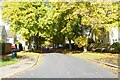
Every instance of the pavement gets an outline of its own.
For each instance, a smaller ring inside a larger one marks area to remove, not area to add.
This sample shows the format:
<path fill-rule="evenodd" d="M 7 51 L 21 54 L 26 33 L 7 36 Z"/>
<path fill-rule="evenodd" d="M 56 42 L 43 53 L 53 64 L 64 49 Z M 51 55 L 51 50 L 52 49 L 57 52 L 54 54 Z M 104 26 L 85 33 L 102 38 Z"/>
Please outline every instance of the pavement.
<path fill-rule="evenodd" d="M 43 55 L 40 59 L 41 63 L 36 65 L 38 66 L 35 66 L 35 67 L 21 73 L 10 77 L 13 78 L 118 78 L 118 74 L 117 74 L 112 71 L 108 69 L 93 63 L 87 61 L 82 59 L 76 58 L 72 56 L 63 54 L 55 53 L 48 53 L 47 55 L 47 53 Z"/>
<path fill-rule="evenodd" d="M 14 64 L 9 65 L 1 67 L 0 68 L 0 80 L 3 78 L 8 78 L 14 75 L 24 71 L 34 66 L 37 62 L 39 57 L 37 56 L 33 56 L 35 57 L 32 57 L 20 60 L 20 61 Z"/>

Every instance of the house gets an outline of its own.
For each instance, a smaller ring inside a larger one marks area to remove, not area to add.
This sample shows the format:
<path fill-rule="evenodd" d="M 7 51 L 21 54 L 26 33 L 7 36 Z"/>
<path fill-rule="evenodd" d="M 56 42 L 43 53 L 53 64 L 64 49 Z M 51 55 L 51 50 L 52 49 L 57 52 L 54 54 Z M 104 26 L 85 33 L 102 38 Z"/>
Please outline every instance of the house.
<path fill-rule="evenodd" d="M 5 42 L 6 44 L 7 40 L 7 33 L 4 25 L 0 25 L 0 41 Z"/>
<path fill-rule="evenodd" d="M 19 34 L 18 33 L 16 40 L 17 38 L 17 41 L 21 43 L 23 48 L 25 49 L 26 45 L 26 42 L 23 40 L 21 35 Z"/>
<path fill-rule="evenodd" d="M 119 42 L 120 44 L 120 29 L 117 27 L 111 27 L 110 31 L 109 32 L 104 30 L 103 29 L 102 35 L 99 36 L 99 40 L 97 40 L 101 43 L 108 44 L 113 44 L 115 42 Z"/>
<path fill-rule="evenodd" d="M 111 27 L 112 32 L 111 30 L 109 34 L 111 34 L 109 36 L 109 40 L 110 44 L 113 44 L 115 42 L 119 42 L 120 44 L 120 29 L 117 27 Z"/>
<path fill-rule="evenodd" d="M 13 35 L 10 30 L 7 30 L 7 43 L 9 43 L 14 44 L 16 40 L 14 33 Z"/>
<path fill-rule="evenodd" d="M 23 39 L 22 39 L 21 35 L 17 34 L 16 35 L 11 32 L 10 29 L 7 30 L 7 43 L 11 43 L 12 45 L 16 44 L 17 49 L 20 50 L 21 48 L 20 47 L 22 46 L 22 47 L 25 47 L 25 41 L 23 41 Z M 21 44 L 19 44 L 20 42 Z M 20 45 L 22 45 L 20 46 Z"/>
<path fill-rule="evenodd" d="M 4 25 L 0 25 L 0 40 L 1 42 L 5 42 L 5 44 L 2 44 L 0 47 L 1 50 L 0 51 L 1 51 L 0 54 L 4 55 L 4 54 L 12 52 L 11 51 L 11 44 L 9 43 L 7 43 L 7 33 Z"/>

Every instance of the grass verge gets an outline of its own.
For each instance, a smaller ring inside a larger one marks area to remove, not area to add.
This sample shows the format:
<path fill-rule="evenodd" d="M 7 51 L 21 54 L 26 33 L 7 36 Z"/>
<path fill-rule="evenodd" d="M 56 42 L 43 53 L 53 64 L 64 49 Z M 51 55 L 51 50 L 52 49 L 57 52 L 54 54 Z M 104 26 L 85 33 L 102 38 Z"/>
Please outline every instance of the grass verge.
<path fill-rule="evenodd" d="M 0 67 L 10 65 L 15 63 L 21 60 L 21 59 L 25 59 L 30 57 L 41 56 L 42 54 L 32 52 L 28 52 L 22 51 L 21 52 L 17 52 L 17 58 L 13 58 L 15 59 L 11 58 L 11 54 L 9 55 L 3 56 L 5 57 L 0 57 Z"/>
<path fill-rule="evenodd" d="M 39 56 L 43 54 L 32 52 L 20 51 L 22 52 L 18 52 L 17 55 L 20 56 Z"/>
<path fill-rule="evenodd" d="M 3 58 L 0 58 L 0 67 L 8 65 L 13 64 L 21 60 L 18 58 L 12 59 L 11 57 L 7 56 Z"/>
<path fill-rule="evenodd" d="M 71 53 L 69 54 L 75 57 L 87 60 L 91 61 L 95 63 L 97 62 L 94 62 L 96 61 L 94 60 L 99 61 L 112 64 L 114 65 L 118 65 L 118 61 L 120 61 L 119 57 L 118 59 L 119 54 L 105 53 L 100 53 L 92 52 L 89 52 L 85 53 L 80 53 L 74 54 L 76 53 L 72 54 Z M 110 69 L 110 70 L 114 70 L 115 71 L 120 72 L 120 69 L 118 68 L 113 67 L 105 65 L 106 64 L 96 63 L 98 64 L 104 67 L 106 67 Z"/>

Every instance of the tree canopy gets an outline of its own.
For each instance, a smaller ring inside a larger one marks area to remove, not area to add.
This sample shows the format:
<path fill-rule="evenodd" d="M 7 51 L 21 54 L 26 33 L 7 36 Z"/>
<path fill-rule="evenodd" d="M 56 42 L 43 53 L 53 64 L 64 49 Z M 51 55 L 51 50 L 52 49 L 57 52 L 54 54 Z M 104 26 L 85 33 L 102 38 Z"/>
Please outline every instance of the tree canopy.
<path fill-rule="evenodd" d="M 56 45 L 63 44 L 64 44 L 66 40 L 68 40 L 70 44 L 70 49 L 72 49 L 71 42 L 72 39 L 78 46 L 78 47 L 87 46 L 88 44 L 88 37 L 90 34 L 94 35 L 97 41 L 99 34 L 100 36 L 103 28 L 107 31 L 109 31 L 110 27 L 113 26 L 118 26 L 119 22 L 119 2 L 99 2 L 95 1 L 97 2 L 4 2 L 2 6 L 3 10 L 3 18 L 5 22 L 10 21 L 11 26 L 10 24 L 12 30 L 16 33 L 18 33 L 22 35 L 23 37 L 24 38 L 29 41 L 33 38 L 37 40 L 37 41 L 34 42 L 40 42 L 35 44 L 41 44 L 42 39 L 44 42 L 45 40 L 51 42 Z"/>

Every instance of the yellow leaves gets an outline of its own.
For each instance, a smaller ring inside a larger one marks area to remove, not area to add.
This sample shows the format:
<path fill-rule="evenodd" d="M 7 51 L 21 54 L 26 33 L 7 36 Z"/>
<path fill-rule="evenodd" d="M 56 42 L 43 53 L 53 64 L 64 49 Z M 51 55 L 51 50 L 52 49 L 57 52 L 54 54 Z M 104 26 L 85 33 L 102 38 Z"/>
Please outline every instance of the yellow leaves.
<path fill-rule="evenodd" d="M 26 21 L 27 20 L 31 20 L 29 21 L 35 20 L 35 14 L 33 13 L 31 13 L 25 16 Z"/>
<path fill-rule="evenodd" d="M 65 34 L 68 33 L 66 34 L 71 34 L 72 32 L 72 28 L 70 23 L 71 22 L 67 23 L 66 27 L 65 27 L 60 31 Z"/>
<path fill-rule="evenodd" d="M 61 31 L 62 33 L 66 31 L 66 27 L 64 27 Z"/>
<path fill-rule="evenodd" d="M 120 23 L 117 21 L 116 21 L 112 23 L 111 26 L 115 26 L 115 27 L 120 25 Z"/>
<path fill-rule="evenodd" d="M 88 16 L 83 16 L 82 19 L 82 24 L 85 25 L 90 25 L 91 21 L 91 18 Z"/>
<path fill-rule="evenodd" d="M 119 54 L 105 53 L 97 53 L 93 52 L 81 53 L 79 51 L 80 54 L 77 53 L 77 54 L 74 53 L 73 55 L 73 51 L 72 54 L 69 54 L 75 57 L 89 60 L 93 60 L 94 62 L 94 60 L 99 61 L 110 63 L 118 65 L 119 59 L 118 58 Z M 100 65 L 107 68 L 111 70 L 116 70 L 114 71 L 120 72 L 120 69 L 108 66 L 106 66 L 104 65 L 99 63 L 99 65 Z"/>
<path fill-rule="evenodd" d="M 21 33 L 24 34 L 24 33 L 29 34 L 28 29 L 25 28 L 21 28 Z"/>
<path fill-rule="evenodd" d="M 45 41 L 43 45 L 44 46 L 49 46 L 51 43 L 49 41 Z"/>
<path fill-rule="evenodd" d="M 81 36 L 75 39 L 75 44 L 78 45 L 79 48 L 83 46 L 87 46 L 88 44 L 88 38 L 86 38 Z"/>
<path fill-rule="evenodd" d="M 5 20 L 7 16 L 9 18 L 11 18 L 11 24 L 13 24 L 12 28 L 18 28 L 20 29 L 21 27 L 31 30 L 31 35 L 34 33 L 39 33 L 39 37 L 40 36 L 50 35 L 44 33 L 51 33 L 50 36 L 54 34 L 56 35 L 60 33 L 57 32 L 61 31 L 61 33 L 66 34 L 63 36 L 67 37 L 71 37 L 71 39 L 73 39 L 81 35 L 83 33 L 81 32 L 80 32 L 78 24 L 82 25 L 89 26 L 90 29 L 94 29 L 93 30 L 92 32 L 96 35 L 100 35 L 102 31 L 98 30 L 103 27 L 106 28 L 105 25 L 106 24 L 115 20 L 118 18 L 118 12 L 116 15 L 116 11 L 118 7 L 117 5 L 114 6 L 110 3 L 99 2 L 95 2 L 93 5 L 92 2 L 82 2 L 76 3 L 78 2 L 69 3 L 71 2 L 65 2 L 67 3 L 61 2 L 57 3 L 57 2 L 52 3 L 48 3 L 47 2 L 48 6 L 44 5 L 47 3 L 34 3 L 28 2 L 24 3 L 20 2 L 22 3 L 10 3 L 4 6 L 6 6 L 4 9 L 5 11 L 3 16 Z M 87 44 L 87 39 L 79 37 L 81 38 L 77 39 L 80 46 L 79 47 Z M 27 33 L 28 35 L 28 31 L 23 29 L 23 34 L 25 30 L 26 35 Z M 107 12 L 109 12 L 108 16 L 107 13 Z M 78 41 L 80 40 L 82 40 L 82 41 Z M 17 22 L 18 24 L 15 23 Z M 114 24 L 116 24 L 115 22 Z"/>

